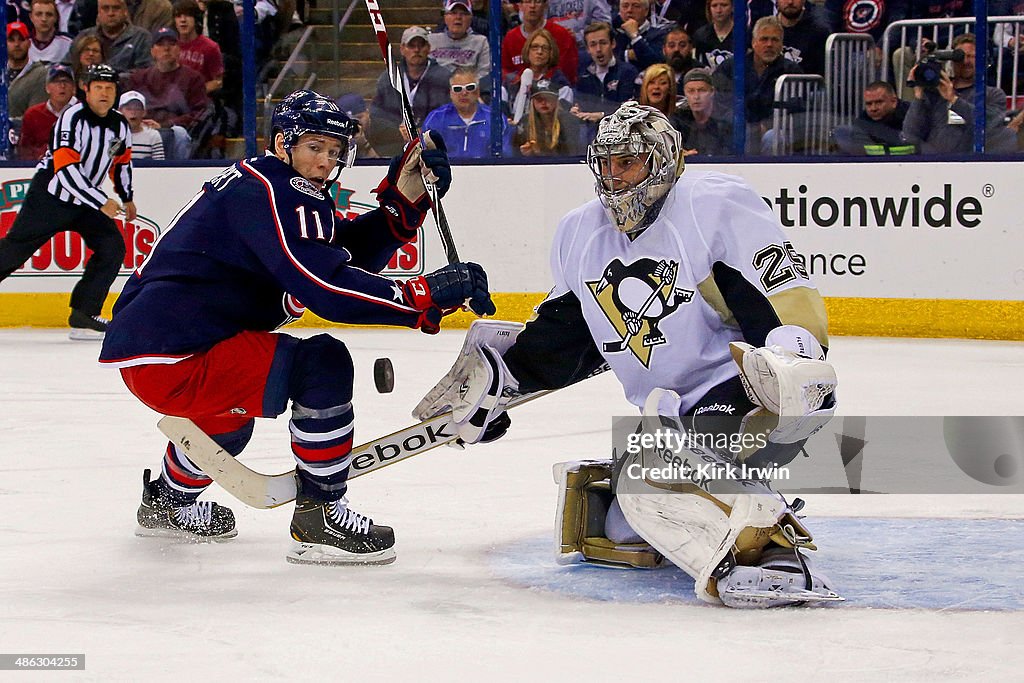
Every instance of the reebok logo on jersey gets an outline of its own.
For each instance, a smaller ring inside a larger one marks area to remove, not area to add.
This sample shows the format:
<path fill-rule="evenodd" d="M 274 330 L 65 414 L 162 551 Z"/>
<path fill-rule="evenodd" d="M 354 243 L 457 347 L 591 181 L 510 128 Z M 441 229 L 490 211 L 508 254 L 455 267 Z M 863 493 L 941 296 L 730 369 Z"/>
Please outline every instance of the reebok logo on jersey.
<path fill-rule="evenodd" d="M 694 416 L 712 412 L 724 413 L 730 415 L 734 414 L 735 410 L 735 407 L 731 405 L 715 403 L 711 405 L 701 407 L 694 412 Z"/>
<path fill-rule="evenodd" d="M 320 190 L 313 182 L 301 177 L 296 177 L 291 179 L 290 183 L 292 187 L 298 191 L 320 200 L 324 199 L 324 197 Z"/>

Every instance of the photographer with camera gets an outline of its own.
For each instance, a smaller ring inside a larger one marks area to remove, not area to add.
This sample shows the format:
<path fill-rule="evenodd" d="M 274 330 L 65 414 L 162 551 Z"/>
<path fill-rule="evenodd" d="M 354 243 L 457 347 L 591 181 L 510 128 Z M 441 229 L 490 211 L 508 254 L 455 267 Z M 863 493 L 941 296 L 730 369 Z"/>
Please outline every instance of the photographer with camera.
<path fill-rule="evenodd" d="M 908 142 L 916 145 L 923 154 L 950 153 L 969 153 L 973 150 L 975 102 L 975 35 L 966 33 L 954 38 L 951 51 L 930 51 L 910 72 L 907 85 L 913 87 L 914 97 L 903 123 L 903 133 Z M 986 86 L 986 153 L 1003 153 L 1016 151 L 1015 135 L 1005 127 L 1006 95 L 1000 88 Z M 952 78 L 945 70 L 946 61 L 952 62 Z"/>

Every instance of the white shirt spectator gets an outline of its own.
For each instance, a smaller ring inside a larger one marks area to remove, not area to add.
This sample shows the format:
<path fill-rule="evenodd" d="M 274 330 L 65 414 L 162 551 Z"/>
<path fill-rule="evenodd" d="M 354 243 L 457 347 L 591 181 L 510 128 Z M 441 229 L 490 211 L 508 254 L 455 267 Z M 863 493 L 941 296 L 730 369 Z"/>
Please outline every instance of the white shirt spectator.
<path fill-rule="evenodd" d="M 41 45 L 34 38 L 30 40 L 29 50 L 28 53 L 30 62 L 41 61 L 51 63 L 63 62 L 68 54 L 72 44 L 72 39 L 65 35 L 56 34 L 49 43 Z"/>
<path fill-rule="evenodd" d="M 132 156 L 133 160 L 142 159 L 150 159 L 161 160 L 165 159 L 164 147 L 158 130 L 143 126 L 139 132 L 132 132 Z"/>

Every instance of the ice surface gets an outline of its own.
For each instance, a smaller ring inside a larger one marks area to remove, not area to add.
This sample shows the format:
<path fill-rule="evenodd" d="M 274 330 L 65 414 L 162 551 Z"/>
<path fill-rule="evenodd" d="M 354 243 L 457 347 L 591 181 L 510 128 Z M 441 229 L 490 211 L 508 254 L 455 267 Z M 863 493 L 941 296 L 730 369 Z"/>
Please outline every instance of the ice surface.
<path fill-rule="evenodd" d="M 462 452 L 441 448 L 356 481 L 349 492 L 354 508 L 397 528 L 398 562 L 378 568 L 310 568 L 285 563 L 290 509 L 248 510 L 214 487 L 210 497 L 235 508 L 240 534 L 233 543 L 193 545 L 133 537 L 143 467 L 157 468 L 164 443 L 155 427 L 158 417 L 126 392 L 117 373 L 94 363 L 99 345 L 67 341 L 64 330 L 3 330 L 0 341 L 0 653 L 86 653 L 86 672 L 38 675 L 61 680 L 275 679 L 400 680 L 823 680 L 1023 680 L 1020 634 L 1024 628 L 1024 503 L 1019 496 L 811 496 L 806 511 L 822 547 L 821 562 L 852 600 L 841 607 L 744 612 L 695 604 L 689 579 L 673 570 L 657 573 L 557 567 L 547 551 L 556 499 L 549 466 L 559 460 L 606 456 L 612 414 L 632 414 L 612 376 L 603 376 L 515 410 L 510 435 L 495 444 Z M 834 338 L 831 357 L 840 376 L 842 412 L 849 415 L 1019 414 L 1024 406 L 1024 343 Z M 352 350 L 356 365 L 357 442 L 410 424 L 409 410 L 451 363 L 463 333 L 457 331 L 430 337 L 407 331 L 339 331 Z M 291 466 L 284 418 L 260 422 L 244 460 L 258 469 L 275 473 Z M 372 361 L 386 355 L 394 361 L 396 392 L 382 396 L 373 390 Z"/>

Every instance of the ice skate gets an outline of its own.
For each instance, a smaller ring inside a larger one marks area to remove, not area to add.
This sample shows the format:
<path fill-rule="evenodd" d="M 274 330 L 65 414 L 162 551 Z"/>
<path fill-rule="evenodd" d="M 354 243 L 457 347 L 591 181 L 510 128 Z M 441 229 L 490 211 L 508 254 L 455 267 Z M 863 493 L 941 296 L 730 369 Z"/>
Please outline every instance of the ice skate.
<path fill-rule="evenodd" d="M 136 536 L 150 537 L 173 538 L 198 542 L 221 541 L 234 538 L 237 534 L 233 512 L 229 508 L 210 501 L 195 502 L 189 505 L 178 505 L 157 486 L 158 480 L 150 481 L 150 470 L 146 469 L 144 473 L 143 499 L 137 513 L 138 526 Z"/>
<path fill-rule="evenodd" d="M 300 493 L 296 499 L 296 506 L 290 528 L 293 544 L 286 557 L 288 562 L 299 564 L 345 565 L 355 564 L 372 565 L 391 564 L 396 558 L 394 547 L 395 541 L 394 533 L 391 527 L 375 525 L 372 520 L 349 509 L 347 499 L 329 502 L 314 499 Z"/>
<path fill-rule="evenodd" d="M 725 605 L 736 608 L 766 608 L 818 603 L 840 602 L 845 599 L 830 587 L 831 582 L 827 577 L 811 568 L 808 558 L 791 549 L 774 548 L 767 551 L 759 566 L 737 566 L 718 581 L 719 596 Z"/>
<path fill-rule="evenodd" d="M 108 320 L 98 315 L 90 316 L 77 309 L 72 309 L 68 322 L 71 329 L 69 335 L 70 340 L 103 340 L 107 329 Z"/>

